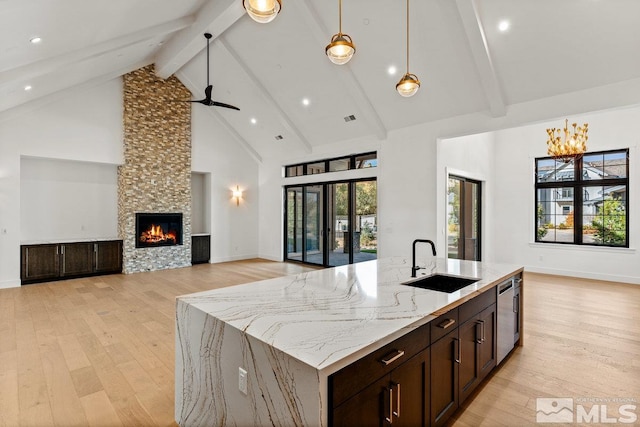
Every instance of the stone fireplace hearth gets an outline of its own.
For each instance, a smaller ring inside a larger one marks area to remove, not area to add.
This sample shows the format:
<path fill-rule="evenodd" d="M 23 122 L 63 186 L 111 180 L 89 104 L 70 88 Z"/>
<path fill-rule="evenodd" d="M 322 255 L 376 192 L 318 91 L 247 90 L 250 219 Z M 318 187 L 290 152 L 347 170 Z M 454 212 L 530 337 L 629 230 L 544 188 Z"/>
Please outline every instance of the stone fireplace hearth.
<path fill-rule="evenodd" d="M 180 99 L 190 99 L 191 94 L 175 76 L 166 80 L 156 77 L 152 65 L 123 76 L 124 109 L 123 113 L 124 135 L 124 164 L 118 168 L 118 230 L 123 242 L 123 273 L 131 273 L 191 266 L 191 108 L 189 103 L 169 102 Z M 169 213 L 182 214 L 182 244 L 136 247 L 136 213 Z"/>

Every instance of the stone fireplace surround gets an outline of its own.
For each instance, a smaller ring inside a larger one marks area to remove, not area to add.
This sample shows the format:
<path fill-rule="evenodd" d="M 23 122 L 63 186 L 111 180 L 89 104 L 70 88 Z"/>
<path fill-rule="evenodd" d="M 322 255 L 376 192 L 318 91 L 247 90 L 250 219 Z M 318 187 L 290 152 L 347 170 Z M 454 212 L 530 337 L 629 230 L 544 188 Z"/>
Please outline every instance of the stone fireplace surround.
<path fill-rule="evenodd" d="M 123 114 L 124 136 L 124 163 L 118 169 L 118 232 L 123 241 L 123 273 L 131 273 L 191 266 L 191 107 L 189 103 L 169 101 L 192 98 L 190 93 L 175 76 L 165 80 L 155 76 L 153 65 L 132 72 L 123 76 L 124 109 Z M 135 216 L 141 212 L 180 212 L 183 216 L 183 245 L 144 248 L 136 248 Z"/>

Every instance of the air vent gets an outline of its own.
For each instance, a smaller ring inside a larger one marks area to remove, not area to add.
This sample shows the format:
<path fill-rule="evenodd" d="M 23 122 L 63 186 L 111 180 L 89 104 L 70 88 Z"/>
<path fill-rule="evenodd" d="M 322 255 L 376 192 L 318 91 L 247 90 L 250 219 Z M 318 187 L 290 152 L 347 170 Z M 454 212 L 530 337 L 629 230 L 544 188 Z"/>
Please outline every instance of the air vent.
<path fill-rule="evenodd" d="M 350 116 L 345 116 L 344 118 L 345 122 L 348 122 L 356 120 L 356 119 L 355 115 L 348 115 Z"/>
<path fill-rule="evenodd" d="M 277 140 L 282 140 L 283 138 L 283 136 L 281 135 L 276 135 L 275 138 Z"/>

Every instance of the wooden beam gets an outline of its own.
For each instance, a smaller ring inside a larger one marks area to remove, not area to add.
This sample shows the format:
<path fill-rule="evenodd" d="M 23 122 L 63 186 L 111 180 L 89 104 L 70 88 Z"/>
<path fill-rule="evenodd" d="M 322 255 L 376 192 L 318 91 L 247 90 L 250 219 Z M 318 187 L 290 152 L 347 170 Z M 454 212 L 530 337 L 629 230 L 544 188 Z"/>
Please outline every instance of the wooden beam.
<path fill-rule="evenodd" d="M 155 62 L 155 71 L 158 76 L 166 79 L 180 69 L 206 46 L 203 34 L 208 31 L 212 34 L 214 39 L 220 35 L 246 13 L 240 0 L 210 0 L 197 12 L 195 20 L 192 25 L 177 34 L 158 52 Z"/>
<path fill-rule="evenodd" d="M 489 49 L 482 24 L 479 17 L 476 0 L 456 0 L 457 7 L 476 66 L 491 113 L 493 117 L 501 117 L 506 115 L 506 106 L 495 69 L 493 65 Z"/>

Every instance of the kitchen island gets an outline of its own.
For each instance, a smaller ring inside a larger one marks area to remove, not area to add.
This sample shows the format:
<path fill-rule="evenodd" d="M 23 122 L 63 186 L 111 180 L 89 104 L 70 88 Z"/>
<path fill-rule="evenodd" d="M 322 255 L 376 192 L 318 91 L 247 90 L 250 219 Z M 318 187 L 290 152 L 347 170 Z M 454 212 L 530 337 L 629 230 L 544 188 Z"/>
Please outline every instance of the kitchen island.
<path fill-rule="evenodd" d="M 411 280 L 411 263 L 404 258 L 396 257 L 310 272 L 178 297 L 176 305 L 176 420 L 181 426 L 202 425 L 277 425 L 328 426 L 332 407 L 330 388 L 331 376 L 378 350 L 413 332 L 429 327 L 431 321 L 488 291 L 494 292 L 499 283 L 522 272 L 522 268 L 512 265 L 441 259 L 420 260 L 419 265 L 426 266 L 417 276 L 439 274 L 474 278 L 478 281 L 452 293 L 437 292 L 402 284 Z"/>

